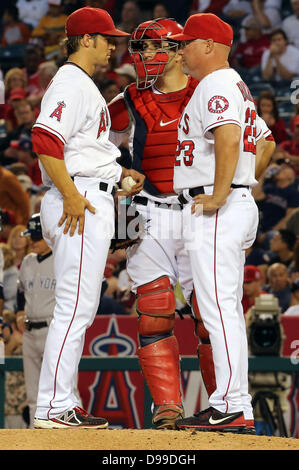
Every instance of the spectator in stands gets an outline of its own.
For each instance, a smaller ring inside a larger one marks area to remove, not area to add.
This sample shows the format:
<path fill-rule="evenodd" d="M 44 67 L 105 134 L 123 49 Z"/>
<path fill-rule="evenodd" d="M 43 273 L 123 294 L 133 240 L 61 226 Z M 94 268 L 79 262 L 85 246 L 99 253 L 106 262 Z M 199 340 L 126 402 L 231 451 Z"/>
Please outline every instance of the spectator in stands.
<path fill-rule="evenodd" d="M 28 98 L 28 100 L 32 105 L 34 107 L 40 108 L 40 103 L 48 85 L 58 70 L 58 67 L 54 61 L 48 61 L 41 63 L 38 67 L 38 80 L 39 88 L 35 88 L 32 92 Z"/>
<path fill-rule="evenodd" d="M 58 53 L 60 40 L 65 37 L 65 25 L 67 17 L 63 12 L 61 0 L 48 0 L 48 5 L 49 7 L 46 15 L 43 16 L 40 21 L 36 28 L 32 32 L 32 37 L 37 37 L 43 40 L 45 47 L 45 54 L 46 58 L 52 58 Z"/>
<path fill-rule="evenodd" d="M 257 100 L 257 109 L 258 113 L 264 120 L 271 131 L 276 144 L 278 144 L 288 138 L 285 121 L 279 116 L 279 112 L 277 102 L 275 97 L 271 91 L 265 90 L 260 93 L 260 94 Z"/>
<path fill-rule="evenodd" d="M 252 13 L 250 2 L 249 2 L 245 0 L 244 1 L 240 0 L 230 0 L 223 8 L 223 13 L 230 19 L 235 20 L 242 19 L 246 17 Z"/>
<path fill-rule="evenodd" d="M 286 224 L 286 228 L 294 233 L 299 240 L 299 208 L 294 211 L 294 212 L 287 222 Z"/>
<path fill-rule="evenodd" d="M 266 293 L 270 293 L 277 297 L 278 301 L 283 313 L 289 308 L 291 300 L 291 285 L 287 268 L 284 264 L 279 263 L 275 263 L 268 267 L 267 276 L 269 280 L 269 284 L 263 287 L 263 288 Z"/>
<path fill-rule="evenodd" d="M 294 127 L 293 135 L 292 139 L 288 139 L 280 143 L 280 148 L 284 151 L 283 156 L 284 159 L 289 161 L 297 177 L 299 174 L 299 115 L 297 115 L 293 121 Z"/>
<path fill-rule="evenodd" d="M 152 16 L 153 19 L 164 18 L 168 18 L 171 16 L 169 11 L 165 4 L 161 2 L 159 2 L 155 4 L 152 11 L 153 11 Z"/>
<path fill-rule="evenodd" d="M 266 250 L 261 247 L 257 238 L 256 239 L 252 246 L 245 251 L 246 258 L 245 261 L 245 266 L 249 265 L 253 265 L 257 267 L 260 271 L 262 273 L 263 283 L 266 283 L 266 274 L 268 267 L 269 256 L 268 255 Z"/>
<path fill-rule="evenodd" d="M 25 24 L 29 25 L 31 29 L 35 28 L 39 22 L 42 16 L 46 14 L 48 7 L 48 0 L 17 0 L 16 6 L 17 6 L 19 12 L 19 16 Z"/>
<path fill-rule="evenodd" d="M 9 234 L 12 229 L 17 223 L 15 214 L 10 210 L 4 209 L 5 208 L 0 209 L 0 214 L 1 218 L 0 223 L 1 228 L 0 233 L 0 242 L 3 243 L 7 243 L 8 238 Z M 1 282 L 1 257 L 2 253 L 0 250 L 0 284 Z M 0 317 L 1 315 L 1 294 L 0 296 Z M 0 295 L 1 293 L 1 288 L 0 290 Z"/>
<path fill-rule="evenodd" d="M 299 316 L 299 279 L 292 284 L 291 289 L 291 301 L 290 306 L 284 313 L 285 316 Z"/>
<path fill-rule="evenodd" d="M 270 260 L 269 265 L 276 263 L 280 263 L 285 265 L 288 268 L 291 264 L 293 260 L 294 253 L 294 249 L 296 242 L 296 236 L 290 231 L 286 229 L 281 229 L 276 231 L 270 241 L 270 250 L 273 255 Z"/>
<path fill-rule="evenodd" d="M 116 11 L 116 0 L 85 0 L 83 6 L 87 6 L 95 8 L 100 8 L 104 9 L 114 18 Z M 72 1 L 76 2 L 76 0 Z M 64 2 L 65 4 L 65 0 L 64 0 Z"/>
<path fill-rule="evenodd" d="M 299 117 L 299 91 L 297 88 L 296 102 L 294 105 L 294 110 L 293 114 L 290 119 L 289 126 L 289 131 L 292 136 L 294 132 L 294 123 L 297 117 L 298 115 Z"/>
<path fill-rule="evenodd" d="M 254 305 L 256 297 L 266 292 L 261 289 L 262 281 L 262 274 L 260 270 L 257 266 L 251 265 L 245 265 L 244 270 L 243 293 L 242 303 L 244 314 L 246 314 L 249 309 Z"/>
<path fill-rule="evenodd" d="M 31 245 L 31 241 L 29 237 L 25 237 L 20 235 L 26 230 L 27 226 L 20 224 L 14 227 L 10 232 L 7 242 L 8 246 L 15 252 L 14 260 L 14 264 L 19 270 L 24 257 L 28 254 L 30 250 Z"/>
<path fill-rule="evenodd" d="M 250 4 L 252 9 L 252 14 L 255 18 L 260 24 L 264 33 L 268 33 L 270 31 L 274 28 L 276 28 L 280 25 L 281 21 L 280 10 L 281 4 L 281 0 L 251 0 Z"/>
<path fill-rule="evenodd" d="M 287 17 L 283 20 L 282 24 L 282 28 L 286 33 L 288 36 L 290 43 L 297 47 L 299 50 L 299 0 L 290 0 L 290 3 L 294 14 Z"/>
<path fill-rule="evenodd" d="M 1 45 L 6 47 L 11 45 L 18 44 L 23 44 L 27 43 L 31 35 L 29 27 L 19 20 L 19 16 L 17 7 L 14 4 L 5 9 L 2 19 L 4 27 L 2 32 Z"/>
<path fill-rule="evenodd" d="M 265 50 L 269 48 L 270 44 L 269 36 L 262 33 L 260 24 L 256 19 L 251 17 L 246 22 L 244 25 L 245 33 L 245 41 L 240 43 L 239 44 L 231 56 L 231 63 L 233 67 L 237 69 L 239 73 L 246 72 L 252 72 L 260 75 L 261 71 L 260 70 L 261 58 Z"/>
<path fill-rule="evenodd" d="M 293 281 L 299 280 L 299 238 L 298 238 L 295 245 L 294 250 L 293 260 L 292 261 L 288 268 L 289 276 L 290 274 L 290 279 Z"/>
<path fill-rule="evenodd" d="M 17 109 L 20 103 L 25 99 L 26 95 L 26 91 L 22 88 L 15 88 L 10 91 L 9 98 L 6 109 L 4 118 L 5 120 L 5 124 L 6 132 L 8 133 L 12 131 L 18 126 L 17 118 L 15 112 Z"/>
<path fill-rule="evenodd" d="M 26 90 L 27 84 L 27 77 L 25 72 L 20 68 L 15 67 L 10 69 L 6 72 L 4 79 L 5 90 L 5 94 L 6 100 L 9 99 L 9 95 L 12 89 L 21 88 L 25 90 Z"/>
<path fill-rule="evenodd" d="M 285 227 L 287 222 L 291 216 L 299 206 L 299 192 L 294 185 L 295 179 L 295 174 L 293 169 L 285 165 L 271 164 L 260 179 L 257 185 L 253 187 L 253 195 L 261 212 L 260 225 L 260 233 L 264 235 L 260 240 L 265 240 L 266 233 L 271 230 L 278 230 Z"/>
<path fill-rule="evenodd" d="M 135 28 L 136 30 L 136 28 L 141 21 L 141 14 L 140 9 L 137 2 L 133 0 L 128 0 L 124 2 L 124 3 L 121 10 L 121 18 L 120 22 L 117 26 L 117 28 L 128 33 L 132 33 Z"/>
<path fill-rule="evenodd" d="M 108 103 L 119 94 L 120 90 L 117 84 L 114 80 L 108 80 L 106 81 L 100 85 L 99 89 L 100 89 L 102 95 L 106 101 L 106 103 Z"/>
<path fill-rule="evenodd" d="M 26 91 L 28 96 L 33 95 L 39 92 L 40 88 L 39 77 L 39 66 L 42 61 L 43 63 L 43 58 L 40 49 L 31 44 L 30 43 L 26 49 L 24 60 L 24 72 L 27 78 L 27 82 Z"/>
<path fill-rule="evenodd" d="M 120 91 L 124 91 L 125 88 L 131 83 L 135 82 L 136 78 L 136 74 L 134 66 L 131 64 L 126 63 L 119 67 L 114 70 L 117 74 L 117 83 L 120 90 Z"/>
<path fill-rule="evenodd" d="M 15 145 L 21 140 L 27 138 L 27 140 L 31 138 L 32 127 L 37 117 L 36 110 L 29 101 L 23 100 L 15 111 L 18 127 L 11 132 L 4 138 L 0 142 L 0 152 L 2 149 L 3 153 L 0 159 L 3 164 L 10 164 L 15 162 L 19 159 L 17 150 L 19 146 Z"/>
<path fill-rule="evenodd" d="M 30 214 L 30 201 L 28 195 L 24 190 L 21 184 L 16 176 L 11 172 L 4 167 L 0 166 L 0 195 L 1 207 L 4 209 L 11 210 L 15 214 L 17 223 L 26 225 L 28 221 Z"/>
<path fill-rule="evenodd" d="M 299 50 L 294 46 L 288 43 L 288 38 L 283 29 L 277 29 L 272 32 L 270 36 L 271 40 L 269 49 L 263 53 L 261 64 L 262 74 L 263 78 L 267 81 L 271 81 L 277 85 L 284 85 L 289 84 L 295 77 L 299 77 Z"/>
<path fill-rule="evenodd" d="M 130 63 L 132 62 L 131 57 L 128 50 L 128 41 L 127 37 L 116 37 L 115 40 L 116 49 L 113 52 L 111 57 L 115 62 L 115 66 L 120 66 L 125 63 Z M 112 64 L 112 68 L 115 68 Z"/>
<path fill-rule="evenodd" d="M 16 313 L 17 299 L 17 291 L 18 271 L 17 267 L 14 265 L 15 253 L 8 244 L 4 243 L 0 243 L 0 248 L 2 251 L 4 257 L 3 280 L 4 307 L 4 309 L 8 309 Z"/>
<path fill-rule="evenodd" d="M 18 161 L 23 162 L 27 166 L 28 170 L 28 175 L 31 179 L 33 184 L 39 186 L 42 184 L 42 180 L 41 175 L 40 168 L 38 164 L 38 160 L 32 150 L 32 141 L 31 136 L 23 136 L 19 141 L 12 144 L 17 152 Z"/>

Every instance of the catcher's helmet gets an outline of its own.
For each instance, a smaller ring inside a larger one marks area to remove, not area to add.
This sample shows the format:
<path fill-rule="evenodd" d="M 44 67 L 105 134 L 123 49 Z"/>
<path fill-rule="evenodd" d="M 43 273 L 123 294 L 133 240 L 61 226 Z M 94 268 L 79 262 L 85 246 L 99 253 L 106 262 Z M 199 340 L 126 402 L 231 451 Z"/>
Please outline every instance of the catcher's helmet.
<path fill-rule="evenodd" d="M 28 222 L 27 226 L 27 230 L 21 233 L 22 236 L 26 236 L 38 239 L 43 239 L 42 230 L 40 219 L 40 215 L 41 214 L 37 213 L 32 215 Z"/>
<path fill-rule="evenodd" d="M 173 58 L 169 53 L 172 51 L 176 53 L 178 49 L 178 43 L 172 40 L 168 40 L 168 37 L 182 32 L 183 27 L 173 19 L 163 18 L 142 22 L 133 32 L 129 41 L 129 51 L 134 63 L 136 74 L 136 85 L 138 89 L 143 89 L 148 88 L 154 84 L 158 77 L 164 73 L 165 67 Z M 153 41 L 154 49 L 152 53 L 146 52 L 145 41 Z"/>

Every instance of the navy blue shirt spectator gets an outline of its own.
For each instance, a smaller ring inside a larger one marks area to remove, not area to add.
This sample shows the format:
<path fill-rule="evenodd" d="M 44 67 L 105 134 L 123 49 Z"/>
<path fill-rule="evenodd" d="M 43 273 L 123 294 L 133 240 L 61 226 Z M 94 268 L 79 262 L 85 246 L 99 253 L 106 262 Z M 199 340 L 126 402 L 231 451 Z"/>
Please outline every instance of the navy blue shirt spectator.
<path fill-rule="evenodd" d="M 269 280 L 269 284 L 261 288 L 266 292 L 273 294 L 278 300 L 282 313 L 283 313 L 289 308 L 291 300 L 291 285 L 288 272 L 286 266 L 281 263 L 275 263 L 268 267 L 267 275 Z"/>
<path fill-rule="evenodd" d="M 288 219 L 299 206 L 299 192 L 294 184 L 295 180 L 295 174 L 293 169 L 285 165 L 271 165 L 260 180 L 258 185 L 253 188 L 253 195 L 258 205 L 260 212 L 260 232 L 264 233 L 272 229 L 276 230 L 284 227 Z M 269 177 L 274 170 L 276 172 L 271 179 Z"/>

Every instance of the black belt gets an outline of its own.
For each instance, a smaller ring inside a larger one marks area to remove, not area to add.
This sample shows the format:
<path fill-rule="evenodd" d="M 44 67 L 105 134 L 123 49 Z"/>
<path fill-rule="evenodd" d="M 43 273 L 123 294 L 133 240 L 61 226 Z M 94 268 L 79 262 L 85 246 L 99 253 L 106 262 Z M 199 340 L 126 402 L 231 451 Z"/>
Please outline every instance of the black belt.
<path fill-rule="evenodd" d="M 192 198 L 199 194 L 205 194 L 204 187 L 205 186 L 199 186 L 201 187 L 190 188 L 188 192 L 189 192 L 189 194 Z M 178 197 L 179 202 L 182 204 L 186 204 L 189 202 L 183 195 L 183 193 L 181 193 Z M 241 185 L 231 184 L 231 188 L 236 189 L 240 188 L 244 188 L 249 189 L 249 186 L 243 185 Z"/>
<path fill-rule="evenodd" d="M 108 192 L 109 184 L 104 182 L 100 182 L 99 185 L 99 190 L 101 191 Z M 112 197 L 113 196 L 114 196 L 116 192 L 116 189 L 114 185 L 111 192 Z M 74 182 L 74 176 L 71 176 L 71 178 Z"/>
<path fill-rule="evenodd" d="M 25 325 L 27 330 L 30 331 L 32 329 L 40 329 L 48 326 L 48 323 L 45 321 L 37 322 L 33 322 L 29 320 L 25 320 Z"/>
<path fill-rule="evenodd" d="M 135 196 L 133 200 L 134 203 L 139 204 L 146 206 L 150 202 L 154 203 L 155 207 L 168 209 L 177 210 L 181 210 L 183 209 L 183 205 L 178 203 L 171 203 L 173 204 L 163 202 L 159 202 L 151 200 L 150 201 L 147 197 L 139 196 Z"/>

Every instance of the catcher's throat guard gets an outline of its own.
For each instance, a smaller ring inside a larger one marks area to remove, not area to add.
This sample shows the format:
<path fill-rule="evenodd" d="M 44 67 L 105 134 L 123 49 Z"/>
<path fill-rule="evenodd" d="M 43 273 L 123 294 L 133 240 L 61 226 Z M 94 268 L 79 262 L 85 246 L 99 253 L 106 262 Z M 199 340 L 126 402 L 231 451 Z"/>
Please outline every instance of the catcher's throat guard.
<path fill-rule="evenodd" d="M 133 32 L 129 41 L 129 50 L 136 72 L 136 85 L 137 89 L 145 89 L 151 87 L 164 72 L 167 64 L 172 61 L 178 50 L 178 43 L 172 40 L 166 39 L 172 34 L 180 33 L 184 28 L 172 19 L 160 18 L 159 19 L 148 21 L 141 24 Z M 151 47 L 148 46 L 150 40 Z M 174 55 L 169 53 L 174 51 Z"/>

